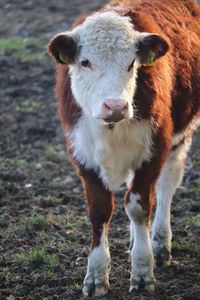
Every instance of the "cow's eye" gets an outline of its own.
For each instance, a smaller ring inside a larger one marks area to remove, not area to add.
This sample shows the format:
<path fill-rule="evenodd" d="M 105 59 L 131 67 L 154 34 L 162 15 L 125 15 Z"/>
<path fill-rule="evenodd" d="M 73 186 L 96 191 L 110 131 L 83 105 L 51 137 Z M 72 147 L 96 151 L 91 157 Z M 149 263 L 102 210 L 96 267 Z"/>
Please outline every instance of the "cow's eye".
<path fill-rule="evenodd" d="M 128 68 L 128 72 L 131 71 L 131 70 L 133 67 L 135 60 L 133 60 L 131 64 L 130 64 Z"/>
<path fill-rule="evenodd" d="M 92 66 L 89 60 L 82 60 L 81 63 L 82 66 L 86 68 L 91 68 Z"/>

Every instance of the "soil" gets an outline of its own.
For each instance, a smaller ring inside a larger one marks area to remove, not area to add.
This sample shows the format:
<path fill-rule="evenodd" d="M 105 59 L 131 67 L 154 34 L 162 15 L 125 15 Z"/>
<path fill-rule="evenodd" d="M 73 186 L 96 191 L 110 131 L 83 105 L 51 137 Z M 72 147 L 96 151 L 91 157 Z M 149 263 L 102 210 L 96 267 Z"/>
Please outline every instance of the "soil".
<path fill-rule="evenodd" d="M 44 299 L 82 299 L 81 287 L 86 268 L 91 232 L 81 184 L 72 167 L 66 157 L 63 133 L 60 126 L 54 98 L 54 62 L 46 55 L 46 45 L 53 35 L 68 28 L 73 20 L 82 13 L 97 9 L 104 4 L 104 0 L 48 0 L 17 0 L 13 1 L 3 0 L 0 3 L 0 166 L 0 299 L 33 299 L 37 300 Z M 187 163 L 183 185 L 178 189 L 174 198 L 172 210 L 173 245 L 173 262 L 169 268 L 155 268 L 155 275 L 157 279 L 156 293 L 152 296 L 141 290 L 130 295 L 128 292 L 130 271 L 130 261 L 128 251 L 129 242 L 128 221 L 124 210 L 123 201 L 124 187 L 116 195 L 116 207 L 110 230 L 110 247 L 112 259 L 112 268 L 110 276 L 111 290 L 104 299 L 116 300 L 129 299 L 182 299 L 189 300 L 200 299 L 200 205 L 198 201 L 200 197 L 200 136 L 198 131 L 194 137 L 194 142 Z"/>

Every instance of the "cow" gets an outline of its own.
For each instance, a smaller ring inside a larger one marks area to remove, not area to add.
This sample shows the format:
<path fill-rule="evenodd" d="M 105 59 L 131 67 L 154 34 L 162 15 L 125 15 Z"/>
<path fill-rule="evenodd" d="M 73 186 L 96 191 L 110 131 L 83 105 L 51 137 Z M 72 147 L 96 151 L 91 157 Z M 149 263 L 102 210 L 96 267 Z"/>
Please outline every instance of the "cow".
<path fill-rule="evenodd" d="M 192 134 L 199 124 L 200 113 L 200 7 L 194 0 L 113 0 L 99 11 L 84 16 L 77 20 L 70 30 L 59 33 L 50 40 L 47 51 L 57 61 L 56 80 L 56 97 L 60 116 L 65 135 L 68 154 L 82 181 L 87 200 L 90 220 L 92 225 L 92 240 L 86 274 L 83 284 L 83 294 L 88 297 L 94 290 L 95 296 L 103 296 L 108 292 L 109 286 L 110 257 L 108 241 L 108 230 L 114 207 L 114 192 L 126 181 L 129 189 L 125 195 L 125 209 L 130 221 L 130 247 L 131 265 L 130 292 L 143 285 L 150 293 L 155 291 L 154 264 L 169 266 L 171 262 L 171 243 L 172 235 L 170 223 L 170 209 L 173 196 L 183 177 L 185 160 L 191 144 Z M 155 197 L 157 201 L 154 220 L 151 227 L 152 211 Z"/>

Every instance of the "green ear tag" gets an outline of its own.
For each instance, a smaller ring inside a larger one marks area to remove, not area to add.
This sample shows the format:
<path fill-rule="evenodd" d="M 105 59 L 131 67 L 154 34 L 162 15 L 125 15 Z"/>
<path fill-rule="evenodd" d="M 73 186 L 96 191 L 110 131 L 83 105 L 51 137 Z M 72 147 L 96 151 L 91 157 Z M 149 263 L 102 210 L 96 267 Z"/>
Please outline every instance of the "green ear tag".
<path fill-rule="evenodd" d="M 59 51 L 59 57 L 61 61 L 65 64 L 68 64 L 68 58 L 65 52 L 61 51 Z"/>
<path fill-rule="evenodd" d="M 153 51 L 149 51 L 147 55 L 146 59 L 144 63 L 141 64 L 144 66 L 153 66 L 155 62 L 155 53 Z"/>

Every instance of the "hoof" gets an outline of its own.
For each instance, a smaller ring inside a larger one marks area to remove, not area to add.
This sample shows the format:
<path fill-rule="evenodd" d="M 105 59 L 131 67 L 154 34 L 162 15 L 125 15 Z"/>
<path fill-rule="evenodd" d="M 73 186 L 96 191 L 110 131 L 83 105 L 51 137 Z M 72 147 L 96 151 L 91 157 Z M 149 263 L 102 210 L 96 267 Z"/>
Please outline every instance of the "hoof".
<path fill-rule="evenodd" d="M 136 283 L 132 283 L 130 284 L 129 293 L 130 293 L 139 289 L 139 282 L 138 284 Z"/>
<path fill-rule="evenodd" d="M 145 284 L 145 288 L 150 294 L 154 294 L 155 292 L 155 285 L 156 284 L 152 283 L 147 284 L 149 283 Z"/>
<path fill-rule="evenodd" d="M 85 284 L 83 287 L 82 292 L 84 297 L 87 297 L 91 296 L 94 290 L 94 285 L 92 284 Z"/>
<path fill-rule="evenodd" d="M 94 283 L 91 284 L 84 284 L 83 289 L 82 288 L 83 295 L 84 297 L 88 297 L 92 296 L 93 292 L 96 297 L 102 297 L 106 295 L 108 293 L 109 289 L 109 285 L 108 283 L 104 283 L 95 285 Z"/>
<path fill-rule="evenodd" d="M 171 265 L 172 257 L 170 251 L 164 246 L 162 246 L 157 252 L 155 256 L 156 264 L 158 267 L 162 266 L 166 267 Z"/>
<path fill-rule="evenodd" d="M 105 296 L 108 292 L 109 288 L 109 285 L 107 284 L 103 284 L 101 285 L 97 285 L 95 289 L 95 296 L 97 297 L 101 297 Z"/>
<path fill-rule="evenodd" d="M 130 283 L 129 293 L 132 293 L 130 292 L 135 291 L 141 288 L 145 288 L 145 290 L 147 290 L 150 294 L 154 294 L 155 290 L 155 280 L 153 277 L 152 279 L 145 282 L 146 281 L 142 278 L 141 277 L 140 281 L 136 281 L 133 279 L 131 279 L 131 285 Z"/>

